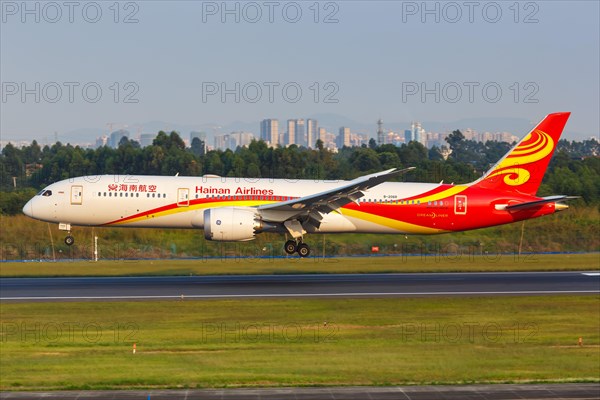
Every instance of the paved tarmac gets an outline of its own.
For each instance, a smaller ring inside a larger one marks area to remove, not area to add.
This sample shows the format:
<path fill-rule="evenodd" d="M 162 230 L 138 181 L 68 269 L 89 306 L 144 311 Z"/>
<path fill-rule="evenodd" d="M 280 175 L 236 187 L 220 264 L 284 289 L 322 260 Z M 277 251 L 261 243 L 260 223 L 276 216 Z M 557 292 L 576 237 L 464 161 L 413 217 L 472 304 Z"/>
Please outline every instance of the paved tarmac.
<path fill-rule="evenodd" d="M 128 300 L 171 299 L 249 298 L 282 297 L 375 297 L 401 296 L 528 295 L 571 294 L 600 294 L 600 274 L 596 272 L 519 272 L 493 273 L 421 273 L 399 274 L 337 274 L 269 275 L 201 276 L 133 277 L 39 278 L 0 278 L 0 301 Z"/>
<path fill-rule="evenodd" d="M 389 400 L 393 399 L 410 400 L 468 400 L 472 399 L 487 400 L 532 399 L 595 400 L 600 399 L 600 384 L 556 384 L 534 385 L 500 385 L 434 386 L 361 387 L 301 388 L 231 389 L 180 390 L 118 391 L 79 391 L 57 392 L 0 392 L 0 399 L 30 400 L 151 400 L 277 400 L 286 399 L 305 400 L 329 399 L 342 400 Z"/>

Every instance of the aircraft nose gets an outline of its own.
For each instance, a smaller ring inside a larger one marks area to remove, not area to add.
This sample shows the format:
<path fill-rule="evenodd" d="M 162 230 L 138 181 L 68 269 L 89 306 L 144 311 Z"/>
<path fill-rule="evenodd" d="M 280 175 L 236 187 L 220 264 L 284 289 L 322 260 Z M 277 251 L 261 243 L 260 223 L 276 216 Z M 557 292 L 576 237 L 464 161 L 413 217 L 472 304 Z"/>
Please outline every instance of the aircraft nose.
<path fill-rule="evenodd" d="M 33 200 L 29 200 L 25 205 L 22 210 L 25 215 L 29 217 L 33 217 L 33 205 L 32 207 Z"/>

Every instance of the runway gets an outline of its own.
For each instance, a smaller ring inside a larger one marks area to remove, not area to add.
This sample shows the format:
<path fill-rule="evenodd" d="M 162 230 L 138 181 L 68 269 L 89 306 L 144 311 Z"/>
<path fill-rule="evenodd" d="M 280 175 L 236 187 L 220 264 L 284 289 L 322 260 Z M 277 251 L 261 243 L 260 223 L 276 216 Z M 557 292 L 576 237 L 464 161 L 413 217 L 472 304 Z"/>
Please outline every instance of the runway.
<path fill-rule="evenodd" d="M 266 399 L 279 400 L 284 399 L 307 400 L 325 399 L 348 400 L 361 400 L 366 399 L 379 400 L 396 399 L 413 400 L 434 399 L 453 400 L 478 399 L 484 400 L 533 399 L 545 400 L 552 399 L 572 400 L 577 399 L 600 399 L 600 384 L 549 384 L 539 385 L 497 384 L 495 385 L 441 386 L 350 387 L 310 388 L 274 388 L 175 390 L 162 390 L 98 391 L 22 392 L 0 392 L 0 400 L 16 399 L 21 400 L 37 399 L 54 400 L 170 400 L 211 400 Z"/>
<path fill-rule="evenodd" d="M 361 297 L 448 296 L 483 295 L 487 296 L 510 295 L 593 294 L 600 294 L 600 274 L 596 272 L 510 272 L 506 273 L 420 273 L 398 274 L 334 274 L 276 275 L 193 276 L 51 278 L 0 278 L 0 301 L 82 301 L 121 300 L 243 298 L 298 297 Z"/>

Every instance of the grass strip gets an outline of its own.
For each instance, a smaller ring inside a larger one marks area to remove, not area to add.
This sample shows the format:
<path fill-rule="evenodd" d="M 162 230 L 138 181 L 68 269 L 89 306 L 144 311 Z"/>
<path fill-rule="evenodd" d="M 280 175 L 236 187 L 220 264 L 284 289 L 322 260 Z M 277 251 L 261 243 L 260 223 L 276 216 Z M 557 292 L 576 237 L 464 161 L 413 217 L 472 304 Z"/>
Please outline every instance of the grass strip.
<path fill-rule="evenodd" d="M 450 272 L 548 271 L 600 270 L 600 253 L 589 254 L 567 254 L 545 255 L 534 254 L 520 255 L 491 255 L 485 256 L 463 255 L 415 256 L 390 256 L 322 258 L 313 258 L 301 259 L 297 257 L 283 258 L 236 258 L 180 260 L 159 260 L 101 261 L 97 262 L 85 261 L 41 262 L 16 263 L 12 262 L 0 263 L 0 277 L 49 277 L 72 276 L 140 276 L 195 275 L 263 274 L 363 273 Z"/>
<path fill-rule="evenodd" d="M 280 299 L 126 302 L 1 303 L 0 390 L 184 388 L 275 386 L 440 384 L 534 382 L 600 382 L 600 296 L 584 296 L 367 299 Z"/>

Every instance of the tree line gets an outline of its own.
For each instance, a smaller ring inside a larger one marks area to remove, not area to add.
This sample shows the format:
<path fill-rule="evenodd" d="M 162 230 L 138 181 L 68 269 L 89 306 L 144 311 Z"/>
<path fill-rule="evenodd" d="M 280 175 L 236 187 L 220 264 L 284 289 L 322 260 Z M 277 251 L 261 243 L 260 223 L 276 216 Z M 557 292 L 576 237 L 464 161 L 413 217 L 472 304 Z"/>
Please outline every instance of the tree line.
<path fill-rule="evenodd" d="M 446 140 L 451 153 L 445 161 L 442 150 L 436 147 L 428 149 L 416 141 L 396 146 L 391 144 L 377 145 L 373 139 L 365 146 L 340 149 L 337 153 L 327 150 L 319 140 L 314 150 L 292 145 L 288 147 L 270 147 L 262 141 L 254 141 L 247 147 L 240 147 L 235 150 L 213 150 L 202 155 L 202 147 L 196 138 L 188 149 L 177 132 L 159 132 L 152 145 L 142 148 L 136 141 L 123 137 L 116 149 L 104 146 L 96 149 L 88 149 L 59 142 L 41 147 L 35 140 L 30 145 L 18 148 L 9 143 L 3 148 L 0 157 L 0 213 L 7 215 L 19 213 L 24 203 L 38 190 L 54 182 L 76 176 L 105 174 L 176 175 L 198 176 L 208 174 L 233 177 L 331 180 L 346 179 L 391 168 L 417 167 L 414 171 L 398 178 L 406 181 L 464 183 L 475 180 L 508 152 L 512 144 L 491 141 L 484 143 L 468 140 L 457 129 Z M 600 146 L 597 140 L 572 142 L 561 139 L 539 193 L 541 195 L 564 194 L 581 196 L 587 204 L 598 204 L 600 197 Z"/>

